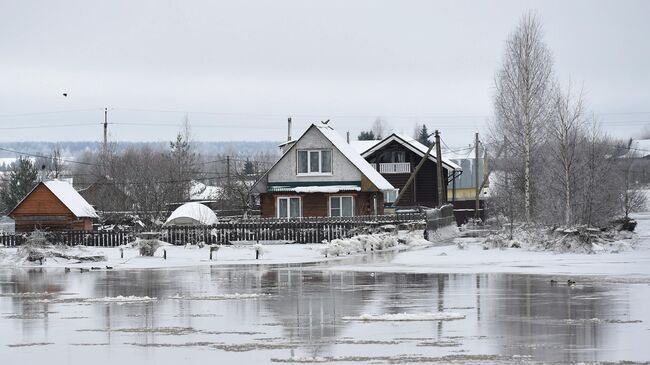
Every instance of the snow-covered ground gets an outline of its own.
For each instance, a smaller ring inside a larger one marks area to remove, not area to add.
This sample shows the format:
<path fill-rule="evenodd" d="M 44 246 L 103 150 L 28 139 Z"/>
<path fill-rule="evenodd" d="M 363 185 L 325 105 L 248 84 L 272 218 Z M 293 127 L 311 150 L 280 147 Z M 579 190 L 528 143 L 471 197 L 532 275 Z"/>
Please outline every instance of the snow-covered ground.
<path fill-rule="evenodd" d="M 378 252 L 397 252 L 416 247 L 424 247 L 432 244 L 423 239 L 420 232 L 401 231 L 397 236 L 390 234 L 382 234 L 382 246 L 376 245 L 372 251 L 363 251 L 363 247 L 357 247 L 351 242 L 359 242 L 354 239 L 344 240 L 335 240 L 330 244 L 273 244 L 263 245 L 262 255 L 256 260 L 256 245 L 252 242 L 227 246 L 220 246 L 218 250 L 212 253 L 212 260 L 210 260 L 210 248 L 194 246 L 175 246 L 167 244 L 157 249 L 153 257 L 141 256 L 136 247 L 115 248 L 77 246 L 66 250 L 54 249 L 69 256 L 84 257 L 95 257 L 104 256 L 106 260 L 77 262 L 78 260 L 47 256 L 42 265 L 38 262 L 30 262 L 18 254 L 19 248 L 8 248 L 0 249 L 0 265 L 19 267 L 65 267 L 74 270 L 88 269 L 107 270 L 153 268 L 164 268 L 212 265 L 267 265 L 290 264 L 308 264 L 362 257 Z M 394 244 L 384 246 L 383 241 L 390 241 L 385 237 L 390 236 Z M 332 250 L 333 244 L 338 249 Z"/>
<path fill-rule="evenodd" d="M 517 248 L 483 250 L 482 239 L 470 238 L 457 238 L 446 245 L 413 250 L 400 253 L 390 262 L 376 263 L 361 265 L 343 265 L 329 268 L 333 270 L 376 272 L 422 273 L 512 273 L 566 275 L 600 275 L 623 276 L 629 279 L 650 277 L 650 211 L 633 215 L 637 222 L 636 236 L 637 243 L 634 248 L 616 253 L 607 253 L 585 254 L 530 251 Z"/>

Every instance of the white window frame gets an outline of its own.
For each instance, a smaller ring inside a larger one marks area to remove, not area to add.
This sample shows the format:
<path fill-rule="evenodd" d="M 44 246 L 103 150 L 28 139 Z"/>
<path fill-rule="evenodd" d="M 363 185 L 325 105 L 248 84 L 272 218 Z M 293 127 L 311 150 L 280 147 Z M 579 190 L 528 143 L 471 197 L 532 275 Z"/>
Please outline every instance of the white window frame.
<path fill-rule="evenodd" d="M 302 196 L 279 196 L 277 197 L 276 198 L 276 218 L 281 219 L 285 219 L 302 218 L 303 214 Z M 299 209 L 299 216 L 297 217 L 291 217 L 290 214 L 291 209 L 290 205 L 291 199 L 298 199 Z M 287 217 L 280 217 L 280 200 L 287 200 Z"/>
<path fill-rule="evenodd" d="M 396 189 L 394 190 L 384 192 L 384 203 L 386 203 L 393 204 L 399 195 L 399 189 Z M 388 192 L 394 192 L 395 194 L 395 199 L 392 201 L 388 201 L 390 200 L 386 199 L 387 195 Z"/>
<path fill-rule="evenodd" d="M 354 217 L 355 215 L 355 197 L 352 195 L 336 195 L 334 196 L 329 196 L 328 199 L 328 216 L 331 217 Z M 352 211 L 350 216 L 343 216 L 342 213 L 343 206 L 342 203 L 342 198 L 351 198 L 351 203 L 352 201 L 351 207 Z M 331 202 L 333 198 L 335 198 L 339 199 L 340 203 L 340 205 L 341 215 L 337 216 L 332 216 L 332 206 Z"/>
<path fill-rule="evenodd" d="M 296 152 L 296 172 L 297 176 L 329 176 L 333 175 L 333 149 L 297 149 Z M 324 151 L 329 151 L 330 155 L 330 172 L 322 172 L 322 155 Z M 299 169 L 300 162 L 299 157 L 300 152 L 307 152 L 307 172 L 300 172 Z M 311 156 L 313 152 L 318 152 L 318 156 L 319 161 L 318 165 L 319 167 L 319 171 L 311 171 Z"/>

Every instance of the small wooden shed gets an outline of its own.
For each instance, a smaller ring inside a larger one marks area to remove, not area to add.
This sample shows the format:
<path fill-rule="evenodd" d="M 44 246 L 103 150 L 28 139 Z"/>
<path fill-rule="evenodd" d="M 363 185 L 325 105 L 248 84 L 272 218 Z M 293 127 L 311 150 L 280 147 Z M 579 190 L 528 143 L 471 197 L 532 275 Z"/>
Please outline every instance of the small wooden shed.
<path fill-rule="evenodd" d="M 15 221 L 15 229 L 16 233 L 30 232 L 36 229 L 51 230 L 58 230 L 91 231 L 93 227 L 93 220 L 98 218 L 94 208 L 67 182 L 54 180 L 55 181 L 40 182 L 27 196 L 23 198 L 9 214 Z"/>

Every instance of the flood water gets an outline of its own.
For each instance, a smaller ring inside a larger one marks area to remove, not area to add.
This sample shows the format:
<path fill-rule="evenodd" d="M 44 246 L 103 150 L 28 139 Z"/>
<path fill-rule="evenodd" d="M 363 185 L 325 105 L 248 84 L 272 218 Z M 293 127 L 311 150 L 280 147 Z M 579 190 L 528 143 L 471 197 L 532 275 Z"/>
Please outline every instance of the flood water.
<path fill-rule="evenodd" d="M 208 267 L 177 269 L 71 272 L 60 269 L 0 269 L 0 355 L 2 364 L 197 364 L 214 363 L 242 365 L 285 362 L 388 363 L 452 362 L 459 363 L 516 363 L 541 361 L 547 363 L 650 360 L 649 283 L 599 278 L 578 278 L 576 287 L 567 287 L 566 278 L 558 278 L 559 283 L 551 286 L 550 277 L 500 274 L 401 274 L 333 272 L 317 267 Z M 439 311 L 460 313 L 466 318 L 443 321 L 364 321 L 357 318 L 363 314 L 410 313 L 414 315 Z"/>

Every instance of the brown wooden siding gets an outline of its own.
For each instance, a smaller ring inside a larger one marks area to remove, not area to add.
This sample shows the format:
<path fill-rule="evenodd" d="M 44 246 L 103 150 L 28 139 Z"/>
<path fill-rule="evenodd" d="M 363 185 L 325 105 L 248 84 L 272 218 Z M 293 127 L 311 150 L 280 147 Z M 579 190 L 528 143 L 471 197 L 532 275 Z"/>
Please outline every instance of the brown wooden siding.
<path fill-rule="evenodd" d="M 15 222 L 15 228 L 16 232 L 29 232 L 35 229 L 58 230 L 92 230 L 92 218 L 86 218 L 77 219 L 73 213 L 43 184 L 39 184 L 16 208 L 11 215 Z"/>
<path fill-rule="evenodd" d="M 354 196 L 354 201 L 355 215 L 371 215 L 374 213 L 373 200 L 373 195 L 377 197 L 378 214 L 384 214 L 383 204 L 383 194 L 370 192 L 345 192 L 329 194 L 321 193 L 300 194 L 288 192 L 264 193 L 260 194 L 260 202 L 261 216 L 264 218 L 272 218 L 276 216 L 276 198 L 283 196 L 299 196 L 302 200 L 302 217 L 327 217 L 329 214 L 329 196 Z"/>

